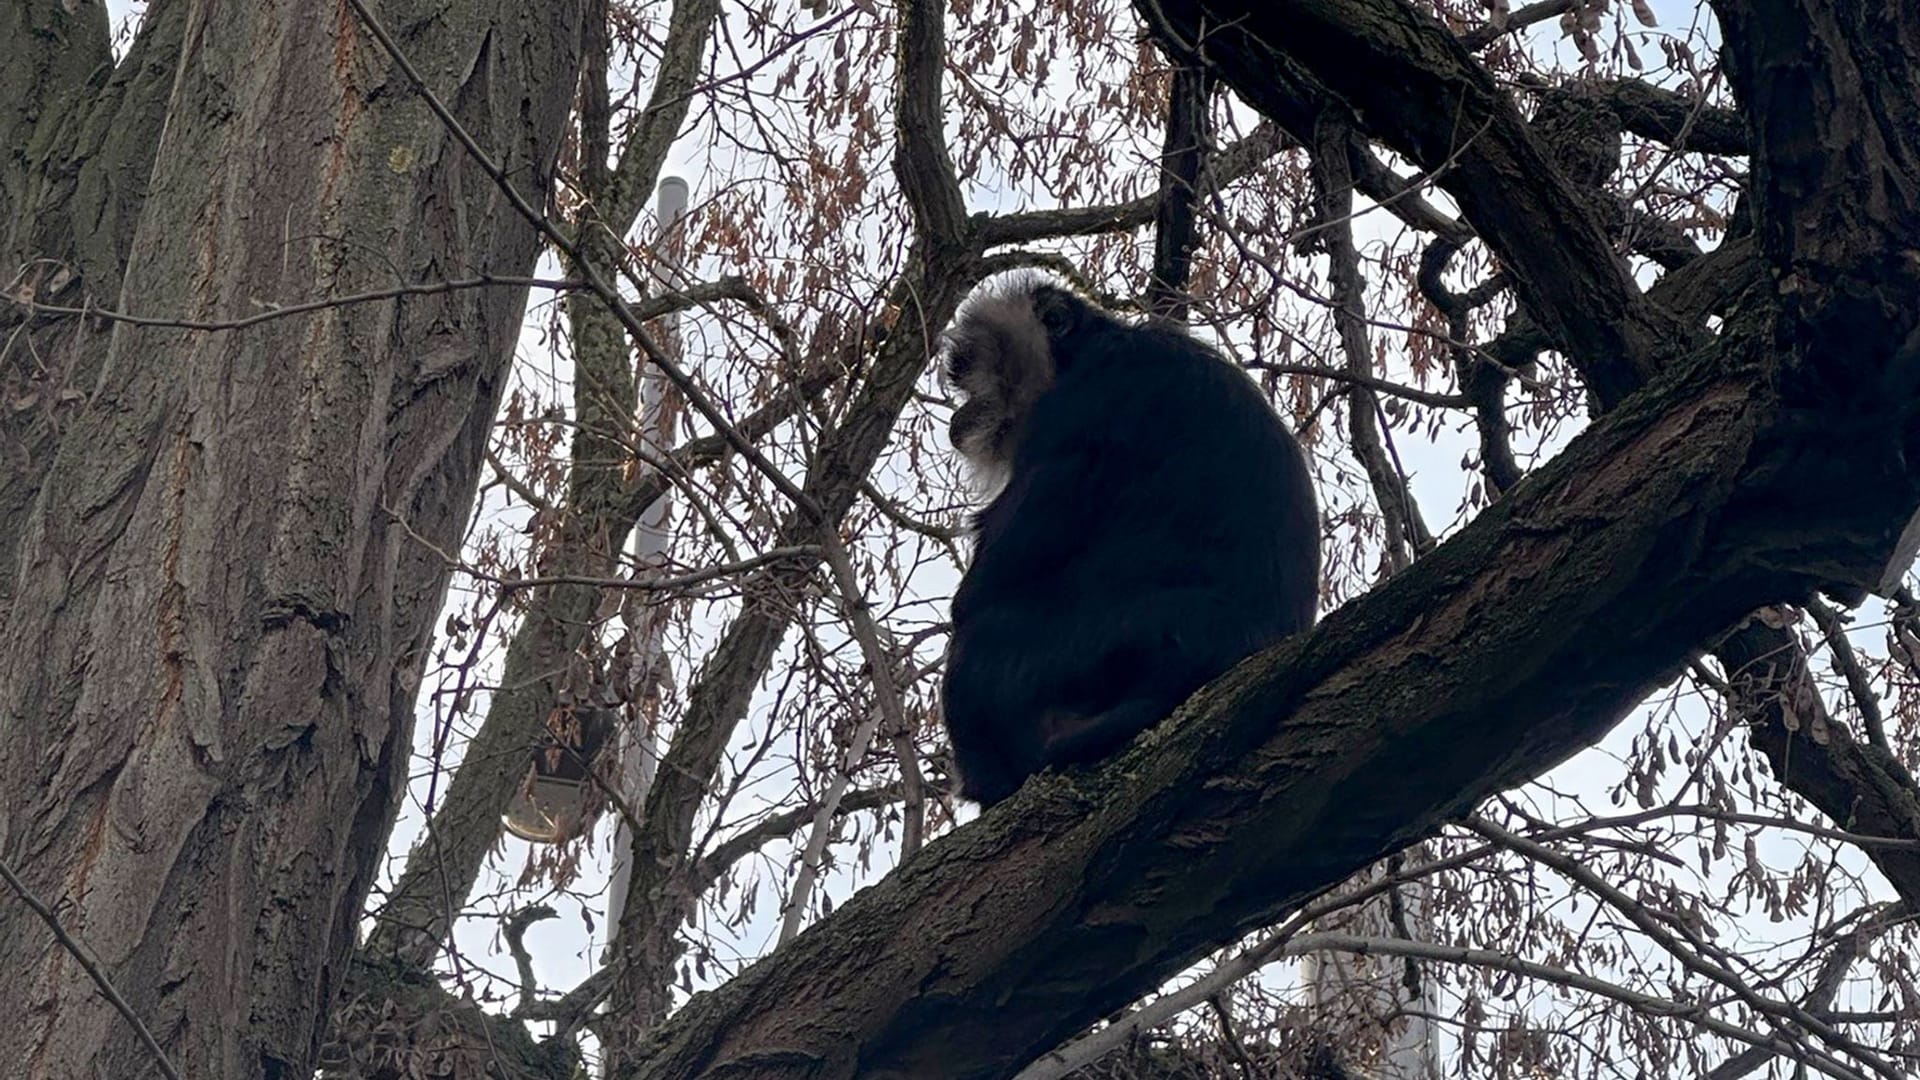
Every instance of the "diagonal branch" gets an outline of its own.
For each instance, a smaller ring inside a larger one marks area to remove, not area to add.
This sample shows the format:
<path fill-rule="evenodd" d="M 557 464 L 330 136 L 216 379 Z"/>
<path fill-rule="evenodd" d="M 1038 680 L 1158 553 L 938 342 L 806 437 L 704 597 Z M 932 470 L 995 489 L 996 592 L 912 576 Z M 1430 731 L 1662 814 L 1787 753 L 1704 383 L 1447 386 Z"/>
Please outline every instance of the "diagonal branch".
<path fill-rule="evenodd" d="M 942 6 L 933 0 L 906 0 L 901 11 L 896 170 L 914 211 L 915 231 L 902 271 L 888 292 L 883 309 L 899 314 L 870 344 L 874 355 L 867 375 L 841 423 L 822 439 L 793 510 L 777 530 L 778 547 L 833 543 L 835 533 L 889 440 L 900 413 L 910 399 L 938 328 L 947 323 L 980 269 L 943 139 L 941 82 L 945 62 Z M 698 898 L 689 857 L 697 814 L 719 769 L 725 748 L 791 624 L 795 608 L 788 598 L 806 594 L 819 559 L 789 561 L 751 576 L 742 585 L 743 604 L 687 694 L 687 707 L 644 806 L 647 829 L 635 832 L 628 905 L 615 940 L 623 953 L 611 999 L 620 1023 L 643 1029 L 666 1014 L 672 998 L 670 983 L 681 948 L 680 929 Z M 624 1056 L 613 1066 L 616 1074 L 640 1066 Z"/>
<path fill-rule="evenodd" d="M 1364 378 L 1373 375 L 1373 352 L 1366 327 L 1365 284 L 1352 228 L 1353 188 L 1349 167 L 1352 132 L 1339 118 L 1329 116 L 1318 125 L 1311 167 L 1318 204 L 1315 241 L 1328 257 L 1328 281 L 1334 305 L 1333 316 L 1348 373 Z M 1349 384 L 1346 391 L 1351 448 L 1367 475 L 1383 522 L 1383 553 L 1389 572 L 1399 572 L 1434 544 L 1405 479 L 1385 446 L 1375 393 L 1360 384 Z"/>
<path fill-rule="evenodd" d="M 984 217 L 980 227 L 980 242 L 987 247 L 1015 244 L 1069 236 L 1098 234 L 1139 228 L 1152 222 L 1162 201 L 1157 192 L 1118 204 L 1026 211 Z M 1257 167 L 1287 146 L 1290 141 L 1273 123 L 1264 122 L 1238 140 L 1206 156 L 1197 187 L 1202 190 L 1224 187 L 1251 174 Z"/>

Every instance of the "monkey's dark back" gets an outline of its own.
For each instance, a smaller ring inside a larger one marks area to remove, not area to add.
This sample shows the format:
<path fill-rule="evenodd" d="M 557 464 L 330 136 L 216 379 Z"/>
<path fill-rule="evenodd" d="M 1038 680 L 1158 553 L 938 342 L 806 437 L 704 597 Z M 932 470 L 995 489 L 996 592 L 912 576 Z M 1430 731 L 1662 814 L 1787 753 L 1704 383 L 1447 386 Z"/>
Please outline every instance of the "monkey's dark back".
<path fill-rule="evenodd" d="M 1058 379 L 1029 413 L 1004 491 L 980 514 L 976 555 L 956 595 L 944 710 L 969 793 L 990 803 L 1042 766 L 1102 757 L 1176 708 L 1191 693 L 1249 654 L 1311 624 L 1317 602 L 1319 525 L 1310 476 L 1299 446 L 1246 375 L 1179 331 L 1101 319 L 1054 342 Z"/>

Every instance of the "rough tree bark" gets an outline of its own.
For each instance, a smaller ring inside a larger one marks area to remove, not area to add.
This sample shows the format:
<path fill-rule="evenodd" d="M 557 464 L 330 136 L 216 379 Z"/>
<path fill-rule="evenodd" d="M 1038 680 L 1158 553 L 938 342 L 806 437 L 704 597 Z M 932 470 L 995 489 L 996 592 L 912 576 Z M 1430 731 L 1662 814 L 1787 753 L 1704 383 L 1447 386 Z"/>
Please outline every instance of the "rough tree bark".
<path fill-rule="evenodd" d="M 1095 772 L 1046 779 L 928 849 L 784 949 L 681 1011 L 624 1077 L 1000 1077 L 1203 955 L 1501 789 L 1538 774 L 1594 740 L 1713 636 L 1759 605 L 1824 589 L 1851 597 L 1881 585 L 1920 500 L 1908 462 L 1920 447 L 1920 265 L 1920 10 L 1881 5 L 1836 10 L 1809 2 L 1717 3 L 1754 153 L 1762 276 L 1712 338 L 1640 295 L 1564 178 L 1462 49 L 1399 0 L 1142 3 L 1143 15 L 1215 64 L 1224 78 L 1285 126 L 1260 88 L 1303 82 L 1366 118 L 1362 129 L 1441 174 L 1476 227 L 1515 275 L 1523 301 L 1614 409 L 1564 453 L 1426 558 L 1303 637 L 1247 662 L 1116 761 Z"/>
<path fill-rule="evenodd" d="M 0 249 L 12 287 L 0 378 L 45 405 L 0 413 L 0 437 L 10 454 L 0 510 L 0 856 L 93 952 L 182 1075 L 228 1079 L 306 1076 L 405 777 L 416 685 L 462 529 L 527 293 L 519 284 L 355 304 L 216 332 L 51 310 L 86 305 L 163 318 L 225 321 L 284 304 L 463 276 L 527 274 L 538 251 L 536 235 L 400 77 L 345 6 L 154 0 L 126 60 L 113 64 L 102 7 L 68 0 L 21 0 L 0 12 L 0 64 L 14 108 L 0 116 Z M 442 97 L 528 192 L 538 194 L 555 159 L 577 67 L 580 3 L 396 3 L 382 8 Z M 0 1056 L 14 1076 L 149 1075 L 152 1057 L 41 922 L 12 897 L 0 904 L 0 954 L 8 957 Z"/>

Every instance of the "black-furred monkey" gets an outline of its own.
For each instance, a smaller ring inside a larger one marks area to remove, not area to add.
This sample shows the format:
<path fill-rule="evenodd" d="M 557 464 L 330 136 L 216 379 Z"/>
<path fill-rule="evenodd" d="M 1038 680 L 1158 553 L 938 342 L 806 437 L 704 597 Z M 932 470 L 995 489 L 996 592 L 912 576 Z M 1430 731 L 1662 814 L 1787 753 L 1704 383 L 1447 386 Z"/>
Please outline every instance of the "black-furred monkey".
<path fill-rule="evenodd" d="M 1312 625 L 1317 603 L 1320 529 L 1311 479 L 1302 450 L 1245 373 L 1174 325 L 1124 322 L 1045 275 L 1020 273 L 989 281 L 964 303 L 947 337 L 947 380 L 965 399 L 952 417 L 950 437 L 992 499 L 978 514 L 975 554 L 953 600 L 953 632 L 944 685 L 944 711 L 963 795 L 986 805 L 999 801 L 1044 767 L 1101 759 L 1164 718 L 1196 690 L 1260 648 Z"/>

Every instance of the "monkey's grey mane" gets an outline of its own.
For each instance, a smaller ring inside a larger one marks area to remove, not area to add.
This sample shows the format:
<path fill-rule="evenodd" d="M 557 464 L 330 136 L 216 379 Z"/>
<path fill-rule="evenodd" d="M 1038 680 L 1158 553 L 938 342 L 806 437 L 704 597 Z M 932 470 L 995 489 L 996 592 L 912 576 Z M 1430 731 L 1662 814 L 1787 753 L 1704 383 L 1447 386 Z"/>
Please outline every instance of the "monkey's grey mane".
<path fill-rule="evenodd" d="M 954 447 L 968 463 L 970 475 L 983 501 L 992 499 L 1006 483 L 1010 459 L 1008 433 L 1052 381 L 1052 363 L 1046 329 L 1035 310 L 1035 293 L 1045 287 L 1071 288 L 1052 275 L 1023 269 L 1000 275 L 980 284 L 959 307 L 951 327 L 943 337 L 941 369 L 950 387 L 962 394 L 977 412 L 972 429 Z M 953 372 L 957 356 L 968 360 L 966 372 Z"/>
<path fill-rule="evenodd" d="M 991 350 L 980 355 L 983 360 L 996 353 L 1021 362 L 1029 371 L 1049 367 L 1046 329 L 1035 311 L 1034 296 L 1042 287 L 1071 288 L 1064 281 L 1040 271 L 1028 269 L 1007 272 L 980 283 L 960 304 L 950 328 L 943 337 L 943 369 L 957 350 L 968 349 Z"/>

